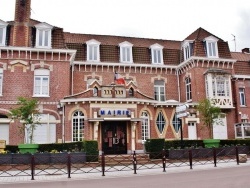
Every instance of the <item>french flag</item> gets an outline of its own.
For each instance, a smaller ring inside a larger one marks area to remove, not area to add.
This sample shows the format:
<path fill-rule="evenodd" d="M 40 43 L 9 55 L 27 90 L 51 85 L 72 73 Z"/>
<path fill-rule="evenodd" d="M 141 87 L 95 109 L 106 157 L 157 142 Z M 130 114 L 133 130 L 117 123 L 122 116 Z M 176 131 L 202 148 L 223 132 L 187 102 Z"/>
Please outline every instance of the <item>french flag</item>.
<path fill-rule="evenodd" d="M 123 85 L 125 85 L 125 81 L 123 77 L 115 71 L 114 79 L 116 84 Z"/>

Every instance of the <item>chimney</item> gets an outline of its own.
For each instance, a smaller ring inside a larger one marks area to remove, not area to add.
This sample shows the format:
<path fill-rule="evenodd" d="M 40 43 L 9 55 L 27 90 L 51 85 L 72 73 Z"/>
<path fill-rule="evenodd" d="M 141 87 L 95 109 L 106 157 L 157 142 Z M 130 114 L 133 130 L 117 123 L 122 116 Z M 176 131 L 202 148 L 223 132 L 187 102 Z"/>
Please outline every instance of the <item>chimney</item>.
<path fill-rule="evenodd" d="M 250 52 L 249 48 L 244 48 L 243 50 L 242 48 L 242 53 L 250 53 Z"/>
<path fill-rule="evenodd" d="M 15 14 L 14 27 L 12 44 L 11 45 L 15 46 L 24 47 L 28 47 L 30 44 L 30 39 L 29 41 L 30 35 L 30 30 L 29 26 L 31 10 L 31 0 L 16 0 L 15 10 Z"/>

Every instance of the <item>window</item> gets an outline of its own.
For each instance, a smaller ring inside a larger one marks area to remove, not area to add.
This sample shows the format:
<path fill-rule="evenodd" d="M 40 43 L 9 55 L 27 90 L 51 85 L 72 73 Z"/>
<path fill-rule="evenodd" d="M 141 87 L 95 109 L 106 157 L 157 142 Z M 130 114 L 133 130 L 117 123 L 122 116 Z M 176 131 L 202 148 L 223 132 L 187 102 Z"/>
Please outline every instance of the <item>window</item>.
<path fill-rule="evenodd" d="M 145 111 L 143 111 L 141 115 L 141 118 L 143 118 L 142 125 L 141 123 L 142 128 L 141 126 L 142 130 L 141 128 L 142 132 L 142 141 L 144 142 L 148 139 L 150 138 L 150 129 L 149 131 L 150 127 L 150 119 L 149 114 Z"/>
<path fill-rule="evenodd" d="M 0 46 L 5 46 L 6 38 L 6 33 L 7 29 L 6 29 L 8 24 L 7 23 L 0 20 Z"/>
<path fill-rule="evenodd" d="M 73 128 L 72 132 L 73 136 L 72 134 L 72 140 L 75 141 L 83 141 L 84 137 L 84 115 L 81 111 L 78 111 L 74 112 L 72 119 L 72 130 Z"/>
<path fill-rule="evenodd" d="M 119 44 L 120 48 L 120 62 L 127 63 L 131 63 L 133 62 L 132 51 L 132 46 L 134 46 L 130 43 L 126 41 L 124 42 Z"/>
<path fill-rule="evenodd" d="M 229 84 L 227 79 L 222 75 L 219 75 L 215 76 L 215 74 L 212 78 L 212 86 L 213 96 L 227 96 L 228 98 L 229 94 L 229 88 L 228 84 Z"/>
<path fill-rule="evenodd" d="M 134 96 L 134 90 L 135 89 L 131 88 L 129 90 L 129 96 L 132 97 Z"/>
<path fill-rule="evenodd" d="M 53 27 L 53 26 L 50 25 L 46 23 L 41 23 L 36 25 L 35 24 L 36 30 L 36 47 L 45 48 L 51 48 L 51 31 Z"/>
<path fill-rule="evenodd" d="M 186 41 L 185 43 L 184 41 L 183 48 L 184 56 L 184 60 L 186 60 L 191 57 L 191 56 L 193 52 L 193 43 L 192 43 L 188 41 Z"/>
<path fill-rule="evenodd" d="M 98 95 L 98 89 L 99 88 L 95 87 L 93 89 L 93 96 L 97 97 Z"/>
<path fill-rule="evenodd" d="M 207 57 L 213 57 L 218 58 L 218 50 L 217 43 L 218 39 L 214 37 L 210 36 L 211 37 L 208 37 L 204 39 L 206 46 Z"/>
<path fill-rule="evenodd" d="M 93 39 L 91 40 L 86 42 L 87 46 L 87 61 L 100 61 L 100 42 L 97 41 Z"/>
<path fill-rule="evenodd" d="M 0 68 L 0 97 L 2 94 L 3 80 L 3 70 L 4 69 Z"/>
<path fill-rule="evenodd" d="M 158 44 L 155 44 L 150 46 L 151 50 L 152 65 L 153 64 L 163 64 L 163 51 L 162 53 L 163 49 L 163 46 L 162 46 Z"/>
<path fill-rule="evenodd" d="M 179 117 L 178 119 L 176 114 L 175 114 L 172 121 L 172 126 L 173 124 L 174 129 L 176 132 L 177 133 L 178 133 L 182 124 L 182 121 Z"/>
<path fill-rule="evenodd" d="M 246 106 L 245 92 L 245 89 L 243 88 L 239 88 L 240 102 L 240 106 Z"/>
<path fill-rule="evenodd" d="M 192 100 L 191 84 L 191 80 L 190 77 L 188 77 L 185 79 L 186 89 L 186 100 L 188 101 Z"/>
<path fill-rule="evenodd" d="M 160 101 L 165 101 L 165 88 L 164 84 L 165 85 L 164 81 L 160 80 L 156 80 L 154 84 L 154 90 L 155 100 Z"/>
<path fill-rule="evenodd" d="M 158 129 L 160 133 L 161 134 L 162 134 L 166 124 L 166 122 L 162 112 L 159 112 L 158 116 L 157 117 L 156 124 Z"/>
<path fill-rule="evenodd" d="M 49 70 L 45 69 L 36 69 L 34 72 L 34 96 L 40 97 L 44 97 L 49 96 L 49 72 L 50 74 Z"/>

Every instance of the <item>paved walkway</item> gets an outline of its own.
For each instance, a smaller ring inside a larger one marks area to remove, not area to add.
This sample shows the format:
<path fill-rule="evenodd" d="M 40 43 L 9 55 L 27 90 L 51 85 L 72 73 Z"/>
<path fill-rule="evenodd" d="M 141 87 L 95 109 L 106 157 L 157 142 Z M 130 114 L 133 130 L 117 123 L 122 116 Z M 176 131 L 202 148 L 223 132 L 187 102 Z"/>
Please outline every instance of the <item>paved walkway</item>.
<path fill-rule="evenodd" d="M 0 177 L 0 185 L 2 184 L 19 183 L 26 182 L 24 183 L 37 181 L 41 182 L 56 181 L 71 181 L 75 180 L 100 179 L 108 178 L 125 177 L 137 176 L 154 175 L 160 174 L 167 173 L 165 174 L 171 173 L 188 172 L 206 170 L 212 169 L 229 168 L 248 166 L 249 166 L 250 169 L 250 160 L 249 158 L 247 163 L 240 163 L 238 166 L 235 161 L 231 162 L 223 163 L 217 163 L 217 167 L 214 167 L 214 165 L 210 163 L 211 164 L 199 165 L 194 165 L 192 170 L 189 166 L 172 167 L 166 168 L 166 173 L 165 171 L 164 173 L 162 168 L 154 169 L 149 169 L 137 170 L 137 174 L 134 174 L 134 170 L 124 171 L 105 172 L 105 176 L 102 176 L 102 173 L 91 173 L 75 174 L 71 174 L 71 178 L 68 178 L 67 174 L 61 175 L 45 175 L 35 176 L 35 180 L 31 180 L 31 176 L 24 176 L 4 177 Z"/>

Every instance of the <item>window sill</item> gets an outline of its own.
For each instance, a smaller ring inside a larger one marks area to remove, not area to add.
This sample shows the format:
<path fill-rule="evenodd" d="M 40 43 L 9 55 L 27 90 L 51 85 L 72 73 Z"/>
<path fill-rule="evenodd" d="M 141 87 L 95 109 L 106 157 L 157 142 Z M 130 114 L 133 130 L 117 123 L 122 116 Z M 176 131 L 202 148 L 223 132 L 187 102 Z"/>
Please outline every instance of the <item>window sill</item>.
<path fill-rule="evenodd" d="M 240 107 L 243 107 L 244 108 L 248 106 L 244 105 L 240 105 Z"/>
<path fill-rule="evenodd" d="M 47 95 L 34 95 L 31 97 L 36 97 L 43 98 L 41 97 L 47 98 L 51 96 Z"/>

